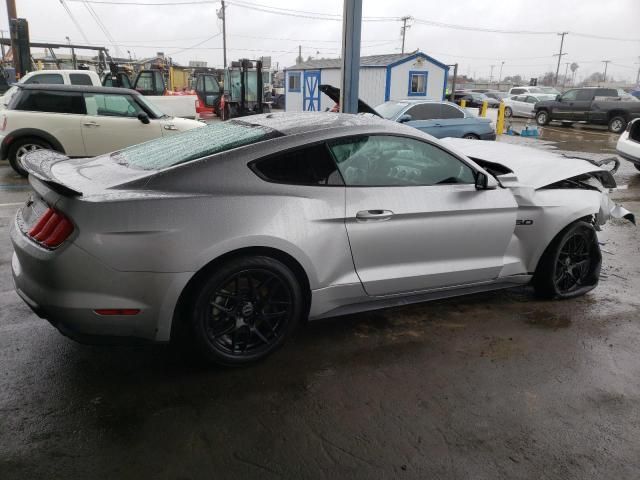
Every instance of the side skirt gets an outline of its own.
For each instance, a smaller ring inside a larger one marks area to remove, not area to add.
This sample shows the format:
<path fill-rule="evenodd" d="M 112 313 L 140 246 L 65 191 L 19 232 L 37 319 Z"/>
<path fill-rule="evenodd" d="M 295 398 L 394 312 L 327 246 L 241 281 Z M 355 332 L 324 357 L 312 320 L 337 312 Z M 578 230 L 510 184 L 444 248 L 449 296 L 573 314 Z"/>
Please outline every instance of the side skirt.
<path fill-rule="evenodd" d="M 367 296 L 360 284 L 353 284 L 329 287 L 312 291 L 312 304 L 309 319 L 313 320 L 346 315 L 385 308 L 395 307 L 460 296 L 496 290 L 505 289 L 527 284 L 531 281 L 532 276 L 523 274 L 495 280 L 467 285 L 449 287 L 422 292 L 380 297 Z"/>

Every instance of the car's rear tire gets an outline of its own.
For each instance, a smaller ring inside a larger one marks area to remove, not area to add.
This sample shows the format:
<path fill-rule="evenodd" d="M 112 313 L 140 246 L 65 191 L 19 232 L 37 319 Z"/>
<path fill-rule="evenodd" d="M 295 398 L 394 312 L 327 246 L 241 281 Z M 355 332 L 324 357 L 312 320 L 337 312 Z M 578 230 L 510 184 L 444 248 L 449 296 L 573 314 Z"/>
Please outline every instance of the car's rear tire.
<path fill-rule="evenodd" d="M 481 138 L 477 135 L 472 133 L 467 133 L 469 134 L 465 134 L 462 138 L 467 139 L 474 140 L 478 140 Z"/>
<path fill-rule="evenodd" d="M 513 113 L 512 109 L 509 107 L 505 107 L 504 112 L 506 118 L 512 117 Z"/>
<path fill-rule="evenodd" d="M 549 117 L 549 113 L 545 110 L 540 110 L 536 115 L 536 121 L 538 125 L 543 126 L 547 125 L 550 121 Z"/>
<path fill-rule="evenodd" d="M 193 296 L 193 309 L 191 315 L 191 323 L 194 340 L 202 356 L 208 361 L 227 366 L 238 366 L 262 359 L 281 346 L 299 322 L 305 310 L 305 302 L 300 283 L 293 272 L 281 262 L 266 256 L 246 256 L 233 259 L 215 268 L 207 277 L 203 277 L 201 285 Z"/>
<path fill-rule="evenodd" d="M 543 298 L 571 298 L 582 295 L 596 287 L 598 283 L 601 265 L 601 253 L 595 229 L 592 224 L 582 221 L 577 221 L 564 228 L 553 240 L 542 255 L 534 275 L 533 284 L 536 295 Z"/>
<path fill-rule="evenodd" d="M 608 127 L 609 131 L 613 133 L 618 134 L 622 133 L 625 129 L 627 125 L 627 121 L 624 117 L 620 116 L 614 116 L 609 120 Z"/>
<path fill-rule="evenodd" d="M 13 141 L 8 150 L 8 158 L 10 165 L 14 170 L 15 172 L 24 177 L 28 177 L 28 172 L 22 167 L 22 157 L 27 153 L 40 149 L 52 149 L 51 145 L 47 142 L 37 137 L 23 137 Z"/>

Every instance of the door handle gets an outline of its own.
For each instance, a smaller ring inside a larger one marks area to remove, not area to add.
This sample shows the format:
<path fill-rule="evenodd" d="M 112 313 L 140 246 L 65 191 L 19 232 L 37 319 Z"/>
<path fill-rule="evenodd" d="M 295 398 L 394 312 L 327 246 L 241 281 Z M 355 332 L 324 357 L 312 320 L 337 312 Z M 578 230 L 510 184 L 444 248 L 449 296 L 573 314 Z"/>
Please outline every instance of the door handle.
<path fill-rule="evenodd" d="M 393 212 L 388 210 L 364 210 L 356 213 L 356 220 L 361 222 L 372 221 L 384 221 L 388 220 L 393 216 Z"/>
<path fill-rule="evenodd" d="M 164 125 L 164 129 L 167 130 L 172 130 L 174 131 L 179 129 L 174 125 L 172 124 L 168 124 L 170 125 Z"/>
<path fill-rule="evenodd" d="M 101 126 L 97 123 L 92 121 L 88 122 L 84 122 L 83 125 L 89 127 L 97 127 Z"/>

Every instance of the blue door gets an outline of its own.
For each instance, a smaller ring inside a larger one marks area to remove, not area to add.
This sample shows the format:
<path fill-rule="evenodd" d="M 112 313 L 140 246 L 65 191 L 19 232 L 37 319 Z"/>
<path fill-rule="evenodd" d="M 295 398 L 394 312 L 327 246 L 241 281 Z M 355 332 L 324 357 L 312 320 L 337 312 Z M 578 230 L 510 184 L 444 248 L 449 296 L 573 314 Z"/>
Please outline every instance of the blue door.
<path fill-rule="evenodd" d="M 320 71 L 304 71 L 303 101 L 303 111 L 320 111 L 320 95 L 321 93 L 319 88 L 320 82 Z"/>

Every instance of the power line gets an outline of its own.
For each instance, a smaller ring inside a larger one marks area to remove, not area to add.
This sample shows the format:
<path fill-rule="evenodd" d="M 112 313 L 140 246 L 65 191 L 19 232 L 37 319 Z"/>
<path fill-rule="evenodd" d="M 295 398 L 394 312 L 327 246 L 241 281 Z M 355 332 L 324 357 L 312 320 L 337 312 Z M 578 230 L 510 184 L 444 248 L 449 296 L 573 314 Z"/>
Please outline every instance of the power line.
<path fill-rule="evenodd" d="M 60 3 L 63 7 L 74 24 L 86 42 L 90 42 L 89 41 L 87 37 L 76 18 L 75 17 L 72 13 L 68 6 L 64 3 L 64 0 L 60 0 Z"/>
<path fill-rule="evenodd" d="M 195 49 L 205 43 L 221 35 L 221 32 L 219 32 L 208 38 L 191 46 L 182 48 L 182 49 L 166 54 L 170 56 L 175 55 L 184 51 L 189 50 Z"/>

